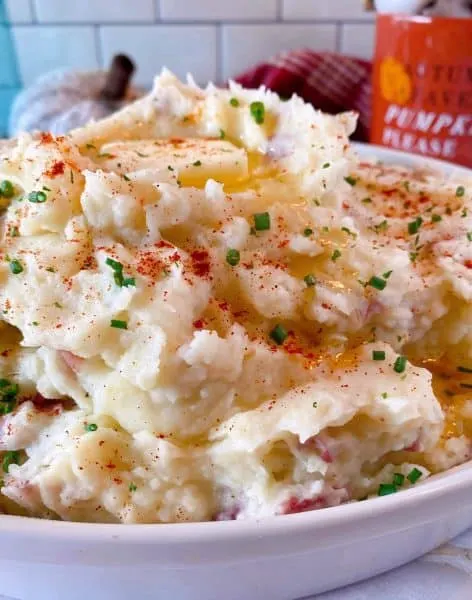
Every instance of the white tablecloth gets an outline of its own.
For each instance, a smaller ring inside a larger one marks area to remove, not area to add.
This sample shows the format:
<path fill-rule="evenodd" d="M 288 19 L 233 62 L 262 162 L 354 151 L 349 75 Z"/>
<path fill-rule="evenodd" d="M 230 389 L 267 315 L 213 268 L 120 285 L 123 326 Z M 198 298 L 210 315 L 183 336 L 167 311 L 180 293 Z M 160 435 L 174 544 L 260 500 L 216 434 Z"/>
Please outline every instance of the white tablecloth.
<path fill-rule="evenodd" d="M 352 585 L 342 589 L 303 599 L 305 600 L 472 600 L 472 529 L 444 546 L 421 558 L 407 565 L 359 584 Z M 6 597 L 0 595 L 0 600 L 18 600 Z M 88 598 L 85 591 L 84 599 Z M 240 600 L 251 600 L 247 598 Z M 171 600 L 180 600 L 176 598 Z"/>
<path fill-rule="evenodd" d="M 472 529 L 454 540 L 429 554 L 407 565 L 364 582 L 335 591 L 316 596 L 316 600 L 472 600 Z M 313 600 L 314 597 L 305 600 Z"/>

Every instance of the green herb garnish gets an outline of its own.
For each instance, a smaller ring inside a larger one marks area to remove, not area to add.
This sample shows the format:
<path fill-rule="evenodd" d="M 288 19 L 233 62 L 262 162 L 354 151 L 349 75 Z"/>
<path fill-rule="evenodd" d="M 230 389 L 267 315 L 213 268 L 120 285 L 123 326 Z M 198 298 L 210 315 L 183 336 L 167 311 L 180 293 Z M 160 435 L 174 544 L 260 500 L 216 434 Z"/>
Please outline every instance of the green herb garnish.
<path fill-rule="evenodd" d="M 277 324 L 271 331 L 269 335 L 274 342 L 279 345 L 283 344 L 283 343 L 288 336 L 287 332 L 283 326 L 279 324 Z"/>
<path fill-rule="evenodd" d="M 417 217 L 416 219 L 408 224 L 408 233 L 411 235 L 418 233 L 419 229 L 420 228 L 423 221 L 421 217 Z"/>
<path fill-rule="evenodd" d="M 17 451 L 9 451 L 4 454 L 2 462 L 2 467 L 4 472 L 7 473 L 9 472 L 9 468 L 11 464 L 18 464 L 20 459 L 19 454 Z"/>
<path fill-rule="evenodd" d="M 234 98 L 231 98 L 229 102 L 231 106 L 236 107 L 238 107 L 240 104 L 238 99 L 233 97 Z"/>
<path fill-rule="evenodd" d="M 396 360 L 395 361 L 393 368 L 395 372 L 399 373 L 403 373 L 405 371 L 406 367 L 407 360 L 405 356 L 398 356 Z"/>
<path fill-rule="evenodd" d="M 372 353 L 372 357 L 374 361 L 381 361 L 385 360 L 386 356 L 386 355 L 385 351 L 377 350 L 373 350 Z"/>
<path fill-rule="evenodd" d="M 240 252 L 236 249 L 228 249 L 226 256 L 226 261 L 229 265 L 234 266 L 238 265 L 240 261 Z"/>
<path fill-rule="evenodd" d="M 270 216 L 268 212 L 263 212 L 265 213 L 258 213 L 254 214 L 254 224 L 256 231 L 258 231 L 269 230 L 271 225 L 270 218 Z"/>
<path fill-rule="evenodd" d="M 463 197 L 465 193 L 465 189 L 464 186 L 461 185 L 456 188 L 456 192 L 455 193 L 456 197 Z"/>
<path fill-rule="evenodd" d="M 85 425 L 85 430 L 88 432 L 93 432 L 97 430 L 98 428 L 97 424 L 93 423 L 91 423 Z"/>
<path fill-rule="evenodd" d="M 354 187 L 357 183 L 357 179 L 352 176 L 346 176 L 348 177 L 344 177 L 344 179 L 350 186 Z"/>
<path fill-rule="evenodd" d="M 422 476 L 422 472 L 417 468 L 415 466 L 406 477 L 412 484 L 416 483 Z"/>
<path fill-rule="evenodd" d="M 0 184 L 0 197 L 9 198 L 13 197 L 15 190 L 13 184 L 8 180 L 3 180 Z"/>
<path fill-rule="evenodd" d="M 260 125 L 264 123 L 265 115 L 265 107 L 263 103 L 259 101 L 255 101 L 250 104 L 249 108 L 252 116 L 256 123 Z"/>
<path fill-rule="evenodd" d="M 47 199 L 47 195 L 42 191 L 32 191 L 34 192 L 30 192 L 28 196 L 28 200 L 33 203 L 44 203 Z"/>
<path fill-rule="evenodd" d="M 128 326 L 127 327 L 127 322 L 122 320 L 118 320 L 112 319 L 110 322 L 110 326 L 113 328 L 127 330 Z"/>
<path fill-rule="evenodd" d="M 394 473 L 393 478 L 393 484 L 397 486 L 399 486 L 403 485 L 405 478 L 405 477 L 403 474 L 399 473 Z"/>
<path fill-rule="evenodd" d="M 14 259 L 9 262 L 10 272 L 15 275 L 22 273 L 24 269 L 21 262 L 16 259 Z"/>
<path fill-rule="evenodd" d="M 304 276 L 304 281 L 307 286 L 308 287 L 312 287 L 316 285 L 317 281 L 316 277 L 312 274 L 308 274 Z"/>
<path fill-rule="evenodd" d="M 374 288 L 381 291 L 385 289 L 387 282 L 386 280 L 377 276 L 372 276 L 368 282 L 368 286 L 369 285 Z"/>
<path fill-rule="evenodd" d="M 383 496 L 392 494 L 397 492 L 397 488 L 396 485 L 392 484 L 380 484 L 379 487 L 378 492 L 378 496 Z"/>
<path fill-rule="evenodd" d="M 339 249 L 335 249 L 331 256 L 331 260 L 334 262 L 336 262 L 338 258 L 342 257 L 340 256 L 342 255 L 340 250 Z"/>

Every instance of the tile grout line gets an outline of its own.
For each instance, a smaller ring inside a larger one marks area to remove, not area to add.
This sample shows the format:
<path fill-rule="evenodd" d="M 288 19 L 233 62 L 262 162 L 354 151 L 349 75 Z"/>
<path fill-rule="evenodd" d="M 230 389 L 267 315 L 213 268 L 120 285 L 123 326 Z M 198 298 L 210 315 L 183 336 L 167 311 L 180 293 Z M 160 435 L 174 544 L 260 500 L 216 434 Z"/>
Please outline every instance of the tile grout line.
<path fill-rule="evenodd" d="M 30 6 L 32 17 L 32 23 L 29 25 L 34 24 L 38 24 L 38 20 L 36 6 L 35 0 L 28 0 Z"/>
<path fill-rule="evenodd" d="M 282 21 L 272 20 L 259 20 L 255 19 L 247 20 L 238 19 L 218 20 L 187 20 L 180 20 L 136 21 L 108 21 L 104 22 L 68 21 L 55 21 L 27 23 L 12 23 L 12 26 L 20 28 L 33 26 L 41 28 L 44 27 L 79 27 L 88 26 L 113 27 L 117 26 L 138 27 L 168 26 L 203 26 L 201 25 L 211 26 L 218 25 L 259 26 L 278 25 L 284 27 L 294 26 L 331 25 L 345 24 L 346 25 L 374 25 L 374 22 L 360 19 L 347 19 L 343 20 L 335 19 L 307 20 L 286 20 Z"/>

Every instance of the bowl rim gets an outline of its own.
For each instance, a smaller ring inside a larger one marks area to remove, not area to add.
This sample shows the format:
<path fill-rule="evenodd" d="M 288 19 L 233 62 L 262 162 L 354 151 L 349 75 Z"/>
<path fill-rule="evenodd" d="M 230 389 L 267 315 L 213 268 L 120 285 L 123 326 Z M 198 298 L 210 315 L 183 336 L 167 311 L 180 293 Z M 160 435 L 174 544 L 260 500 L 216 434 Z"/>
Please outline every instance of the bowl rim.
<path fill-rule="evenodd" d="M 209 544 L 223 542 L 255 540 L 275 536 L 295 537 L 303 533 L 344 532 L 357 530 L 361 524 L 366 525 L 364 532 L 366 537 L 374 535 L 371 524 L 378 528 L 379 519 L 384 519 L 383 535 L 394 529 L 398 529 L 398 522 L 391 517 L 402 515 L 410 515 L 404 524 L 406 528 L 414 522 L 430 522 L 436 519 L 436 514 L 422 509 L 436 502 L 444 508 L 445 500 L 451 500 L 469 489 L 471 506 L 472 504 L 472 459 L 445 471 L 431 476 L 426 480 L 397 493 L 360 502 L 351 502 L 337 506 L 287 515 L 270 516 L 256 519 L 178 523 L 131 524 L 114 523 L 71 522 L 5 514 L 0 514 L 0 535 L 19 534 L 29 539 L 54 541 L 97 542 L 110 541 L 120 544 L 140 543 L 156 545 Z M 472 169 L 445 161 L 372 144 L 352 142 L 352 146 L 361 158 L 372 154 L 395 164 L 430 166 L 446 173 L 472 176 Z"/>

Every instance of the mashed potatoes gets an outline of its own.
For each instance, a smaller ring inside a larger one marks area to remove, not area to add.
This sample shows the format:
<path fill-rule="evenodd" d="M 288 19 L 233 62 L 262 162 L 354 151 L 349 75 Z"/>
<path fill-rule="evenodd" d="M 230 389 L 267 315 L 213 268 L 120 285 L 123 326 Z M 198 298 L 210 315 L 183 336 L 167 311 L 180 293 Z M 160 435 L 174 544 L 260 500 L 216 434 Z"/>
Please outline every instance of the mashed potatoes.
<path fill-rule="evenodd" d="M 57 139 L 49 134 L 22 136 L 0 161 L 1 244 L 0 248 L 0 447 L 3 457 L 2 505 L 5 512 L 81 521 L 138 523 L 250 518 L 301 511 L 398 491 L 435 472 L 467 460 L 471 455 L 472 410 L 472 182 L 439 178 L 433 173 L 359 162 L 347 141 L 356 124 L 354 115 L 325 116 L 295 97 L 286 103 L 266 90 L 199 88 L 163 71 L 150 95 L 111 117 Z"/>

